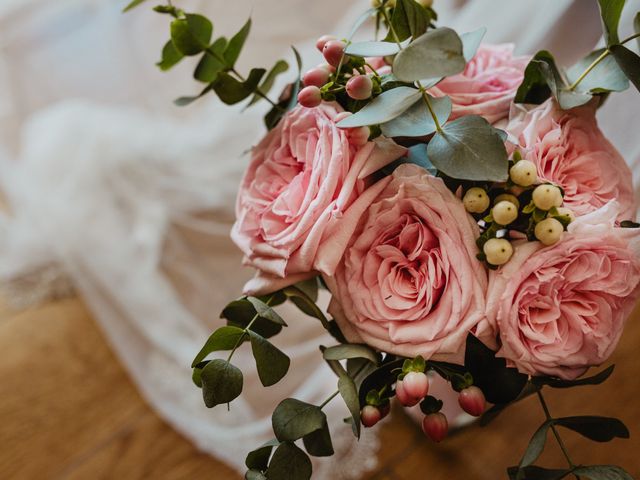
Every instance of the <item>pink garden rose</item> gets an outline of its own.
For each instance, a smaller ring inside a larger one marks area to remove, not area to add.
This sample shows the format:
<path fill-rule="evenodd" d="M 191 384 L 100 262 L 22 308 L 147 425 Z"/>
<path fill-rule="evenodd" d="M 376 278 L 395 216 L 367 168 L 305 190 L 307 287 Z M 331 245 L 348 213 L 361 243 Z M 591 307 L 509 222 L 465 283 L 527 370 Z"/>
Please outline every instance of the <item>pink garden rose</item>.
<path fill-rule="evenodd" d="M 569 226 L 569 231 L 560 243 L 550 247 L 544 247 L 538 242 L 525 242 L 517 246 L 511 260 L 499 270 L 490 273 L 489 289 L 487 300 L 487 317 L 499 333 L 502 346 L 497 355 L 506 359 L 523 373 L 552 375 L 565 379 L 573 379 L 584 373 L 589 366 L 598 365 L 606 361 L 618 343 L 624 325 L 640 294 L 640 264 L 639 255 L 640 233 L 637 229 L 615 228 L 614 222 L 619 206 L 614 201 L 598 211 L 579 218 Z"/>
<path fill-rule="evenodd" d="M 258 269 L 259 273 L 245 288 L 247 293 L 260 293 L 275 290 L 309 276 L 316 267 L 316 253 L 324 238 L 328 228 L 340 223 L 340 218 L 357 198 L 366 203 L 374 198 L 382 186 L 371 186 L 370 174 L 404 154 L 405 149 L 386 139 L 370 142 L 359 133 L 336 128 L 336 117 L 343 112 L 337 104 L 323 104 L 316 108 L 297 107 L 286 115 L 253 151 L 251 162 L 242 182 L 236 204 L 236 222 L 232 230 L 232 238 L 245 254 L 245 263 Z M 339 250 L 332 255 L 342 255 Z"/>
<path fill-rule="evenodd" d="M 441 179 L 432 176 L 416 165 L 403 164 L 384 180 L 387 185 L 361 217 L 356 217 L 353 235 L 334 277 L 324 277 L 333 295 L 329 310 L 349 341 L 364 342 L 383 351 L 410 357 L 418 355 L 461 361 L 467 335 L 483 319 L 487 278 L 484 266 L 476 259 L 478 227 L 461 202 L 445 185 Z M 353 225 L 347 213 L 344 224 Z"/>
<path fill-rule="evenodd" d="M 463 72 L 446 78 L 429 90 L 430 94 L 439 97 L 448 95 L 452 99 L 453 107 L 450 121 L 465 115 L 481 115 L 492 124 L 508 117 L 511 103 L 524 76 L 524 71 L 530 57 L 513 57 L 513 44 L 505 45 L 481 45 L 472 60 L 468 62 Z"/>
<path fill-rule="evenodd" d="M 599 130 L 595 116 L 596 103 L 593 103 L 566 111 L 561 110 L 554 100 L 550 99 L 541 105 L 527 107 L 520 105 L 514 105 L 507 128 L 508 132 L 520 150 L 524 158 L 533 162 L 537 165 L 539 179 L 544 182 L 550 182 L 561 186 L 565 192 L 564 205 L 573 210 L 576 215 L 583 215 L 598 209 L 612 200 L 617 200 L 621 204 L 620 220 L 635 218 L 635 205 L 631 173 L 623 158 Z"/>

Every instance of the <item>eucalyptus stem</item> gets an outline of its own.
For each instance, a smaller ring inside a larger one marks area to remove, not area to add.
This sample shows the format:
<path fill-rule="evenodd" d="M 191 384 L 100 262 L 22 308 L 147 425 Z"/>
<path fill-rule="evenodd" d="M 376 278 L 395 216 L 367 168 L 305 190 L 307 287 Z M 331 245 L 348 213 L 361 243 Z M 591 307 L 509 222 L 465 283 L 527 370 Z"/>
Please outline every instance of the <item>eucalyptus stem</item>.
<path fill-rule="evenodd" d="M 332 394 L 320 405 L 319 406 L 320 409 L 322 409 L 332 400 L 339 394 L 339 390 L 337 390 Z"/>
<path fill-rule="evenodd" d="M 550 427 L 563 454 L 568 463 L 570 468 L 573 470 L 576 466 L 571 459 L 569 455 L 568 451 L 555 426 L 552 422 Z M 547 404 L 542 394 L 541 389 L 537 389 L 537 394 L 546 417 L 548 422 L 553 420 L 553 418 L 551 415 Z M 580 480 L 580 477 L 574 473 L 575 479 Z"/>

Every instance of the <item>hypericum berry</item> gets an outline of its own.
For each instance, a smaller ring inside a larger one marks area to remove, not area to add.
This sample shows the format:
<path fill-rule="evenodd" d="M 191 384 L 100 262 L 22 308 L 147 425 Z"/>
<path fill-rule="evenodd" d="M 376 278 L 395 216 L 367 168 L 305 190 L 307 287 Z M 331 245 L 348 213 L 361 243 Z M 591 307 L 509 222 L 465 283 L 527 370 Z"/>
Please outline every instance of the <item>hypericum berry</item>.
<path fill-rule="evenodd" d="M 403 388 L 407 395 L 413 398 L 422 399 L 427 396 L 429 387 L 429 381 L 427 375 L 421 372 L 409 372 L 404 377 L 402 381 Z"/>
<path fill-rule="evenodd" d="M 561 207 L 557 208 L 558 215 L 563 217 L 567 219 L 570 223 L 574 221 L 576 217 L 575 216 L 574 212 L 570 209 L 566 207 Z"/>
<path fill-rule="evenodd" d="M 562 237 L 564 228 L 561 222 L 554 218 L 547 218 L 537 224 L 534 231 L 535 237 L 542 243 L 547 246 L 557 243 Z"/>
<path fill-rule="evenodd" d="M 344 52 L 346 46 L 344 42 L 337 40 L 329 40 L 324 46 L 322 52 L 325 59 L 329 65 L 336 67 L 340 64 L 340 60 L 343 58 Z M 344 64 L 349 60 L 348 56 L 344 55 Z"/>
<path fill-rule="evenodd" d="M 376 407 L 371 405 L 366 405 L 361 411 L 361 421 L 363 425 L 367 428 L 373 427 L 375 425 L 382 419 L 382 414 L 380 410 Z"/>
<path fill-rule="evenodd" d="M 492 210 L 492 214 L 493 220 L 497 223 L 501 225 L 508 225 L 514 221 L 518 218 L 518 210 L 515 205 L 511 202 L 506 200 L 497 203 Z"/>
<path fill-rule="evenodd" d="M 327 42 L 334 40 L 336 40 L 336 37 L 332 35 L 323 35 L 317 40 L 316 44 L 316 48 L 322 53 L 325 46 Z"/>
<path fill-rule="evenodd" d="M 508 193 L 504 193 L 499 195 L 494 199 L 494 205 L 497 204 L 502 201 L 507 201 L 512 203 L 517 207 L 515 208 L 519 209 L 520 205 L 518 198 L 514 195 Z"/>
<path fill-rule="evenodd" d="M 483 213 L 489 207 L 490 201 L 489 197 L 484 189 L 476 187 L 472 187 L 465 194 L 463 198 L 463 203 L 466 210 L 471 213 Z"/>
<path fill-rule="evenodd" d="M 421 398 L 416 398 L 410 395 L 405 391 L 403 381 L 398 380 L 395 385 L 396 385 L 395 390 L 397 399 L 403 406 L 408 407 L 412 407 L 416 405 L 420 402 Z"/>
<path fill-rule="evenodd" d="M 423 420 L 422 425 L 423 432 L 432 440 L 439 443 L 441 441 L 447 436 L 448 430 L 448 422 L 446 416 L 440 412 L 439 412 L 426 415 Z"/>
<path fill-rule="evenodd" d="M 351 144 L 358 146 L 363 146 L 368 142 L 371 132 L 369 127 L 363 126 L 365 127 L 359 127 L 351 129 L 348 134 L 349 138 Z"/>
<path fill-rule="evenodd" d="M 483 251 L 489 264 L 496 266 L 502 265 L 508 262 L 513 254 L 513 248 L 510 242 L 505 239 L 491 238 L 483 245 Z"/>
<path fill-rule="evenodd" d="M 560 189 L 554 185 L 544 184 L 536 187 L 533 191 L 532 198 L 535 205 L 539 209 L 547 211 L 554 207 L 559 207 L 562 205 L 563 199 Z"/>
<path fill-rule="evenodd" d="M 537 170 L 536 166 L 533 162 L 526 160 L 520 160 L 513 165 L 510 169 L 510 177 L 512 181 L 518 185 L 525 187 L 533 185 L 537 180 Z"/>
<path fill-rule="evenodd" d="M 346 85 L 346 89 L 347 93 L 352 99 L 359 100 L 365 100 L 371 97 L 373 87 L 373 83 L 370 77 L 366 75 L 358 75 L 349 79 Z"/>
<path fill-rule="evenodd" d="M 300 91 L 298 95 L 298 102 L 303 106 L 308 108 L 312 108 L 316 107 L 320 105 L 322 101 L 322 95 L 320 89 L 316 86 L 307 86 Z"/>
<path fill-rule="evenodd" d="M 326 84 L 329 80 L 330 74 L 328 69 L 320 67 L 316 67 L 306 72 L 303 77 L 303 82 L 305 86 L 315 86 L 320 88 Z"/>
<path fill-rule="evenodd" d="M 484 413 L 486 406 L 486 399 L 481 389 L 476 386 L 471 386 L 464 389 L 459 393 L 458 401 L 461 408 L 470 415 L 478 417 Z"/>

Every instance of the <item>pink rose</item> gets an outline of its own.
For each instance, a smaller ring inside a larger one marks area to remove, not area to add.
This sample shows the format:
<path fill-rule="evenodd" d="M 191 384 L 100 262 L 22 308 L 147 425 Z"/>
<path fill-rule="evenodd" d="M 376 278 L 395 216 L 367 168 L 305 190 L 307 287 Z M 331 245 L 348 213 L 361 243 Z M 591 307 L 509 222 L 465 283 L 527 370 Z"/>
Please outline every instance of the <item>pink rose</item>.
<path fill-rule="evenodd" d="M 398 167 L 393 174 L 385 179 L 386 187 L 358 220 L 354 233 L 334 276 L 325 278 L 333 296 L 329 310 L 349 341 L 364 342 L 384 351 L 411 357 L 418 355 L 462 361 L 465 339 L 483 317 L 487 279 L 485 268 L 476 258 L 477 250 L 475 241 L 479 233 L 477 225 L 459 200 L 440 179 L 429 175 L 424 169 L 412 164 L 405 164 Z"/>
<path fill-rule="evenodd" d="M 499 332 L 502 346 L 497 355 L 506 359 L 523 373 L 552 375 L 565 379 L 573 379 L 584 373 L 589 366 L 598 365 L 607 360 L 617 344 L 625 322 L 640 295 L 640 263 L 639 256 L 640 232 L 636 229 L 615 228 L 613 219 L 617 214 L 618 205 L 613 202 L 595 212 L 579 218 L 571 224 L 561 243 L 545 248 L 538 242 L 524 242 L 517 247 L 511 260 L 499 270 L 490 273 L 487 307 L 487 318 Z"/>
<path fill-rule="evenodd" d="M 635 218 L 636 209 L 632 184 L 632 175 L 623 158 L 599 130 L 595 116 L 596 105 L 593 103 L 566 111 L 561 110 L 554 100 L 550 99 L 539 106 L 530 106 L 514 105 L 507 128 L 508 132 L 520 150 L 524 158 L 537 164 L 538 175 L 541 181 L 555 183 L 565 190 L 565 205 L 574 211 L 575 215 L 582 215 L 593 211 L 616 199 L 621 205 L 621 220 Z"/>
<path fill-rule="evenodd" d="M 513 44 L 505 45 L 484 45 L 480 46 L 474 58 L 467 63 L 465 70 L 461 73 L 444 79 L 428 92 L 436 97 L 449 96 L 454 104 L 450 120 L 473 114 L 482 116 L 491 123 L 507 118 L 509 113 L 510 105 L 524 76 L 524 71 L 530 57 L 513 57 Z"/>
<path fill-rule="evenodd" d="M 253 151 L 251 162 L 242 182 L 236 204 L 236 222 L 232 230 L 232 238 L 245 254 L 245 263 L 259 269 L 258 276 L 245 287 L 247 293 L 259 293 L 277 289 L 309 276 L 317 261 L 316 253 L 328 228 L 340 223 L 340 218 L 357 198 L 363 197 L 363 201 L 375 198 L 380 187 L 372 187 L 368 175 L 404 154 L 405 149 L 386 139 L 370 143 L 357 132 L 337 128 L 335 118 L 343 112 L 337 104 L 324 104 L 314 109 L 298 107 L 287 114 Z M 336 250 L 332 255 L 342 255 Z"/>

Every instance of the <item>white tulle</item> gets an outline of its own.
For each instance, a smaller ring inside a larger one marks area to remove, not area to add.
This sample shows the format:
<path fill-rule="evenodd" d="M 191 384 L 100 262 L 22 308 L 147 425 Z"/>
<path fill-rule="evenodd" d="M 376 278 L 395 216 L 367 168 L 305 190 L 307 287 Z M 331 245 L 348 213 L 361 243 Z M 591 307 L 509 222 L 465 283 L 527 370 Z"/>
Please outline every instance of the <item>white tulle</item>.
<path fill-rule="evenodd" d="M 234 359 L 245 373 L 245 391 L 230 409 L 206 409 L 190 378 L 190 362 L 211 331 L 223 322 L 217 316 L 226 302 L 237 296 L 251 272 L 239 268 L 241 256 L 228 238 L 236 189 L 247 162 L 245 153 L 264 131 L 260 121 L 266 106 L 244 112 L 218 104 L 210 98 L 185 111 L 171 106 L 171 98 L 198 90 L 185 69 L 161 75 L 152 64 L 166 35 L 166 20 L 143 10 L 121 17 L 116 1 L 35 0 L 9 3 L 0 12 L 0 136 L 4 151 L 0 157 L 0 187 L 7 199 L 11 213 L 0 215 L 0 275 L 14 300 L 27 303 L 68 294 L 71 283 L 88 304 L 121 361 L 151 405 L 177 429 L 203 449 L 242 471 L 246 451 L 271 438 L 270 413 L 277 402 L 288 395 L 317 404 L 335 389 L 335 378 L 321 360 L 316 347 L 332 342 L 317 323 L 291 309 L 283 313 L 291 325 L 274 341 L 293 358 L 290 376 L 280 385 L 266 389 L 260 386 L 250 353 L 243 348 Z M 435 0 L 443 22 L 465 32 L 487 24 L 489 41 L 516 41 L 520 52 L 546 47 L 559 52 L 561 60 L 570 61 L 596 44 L 601 31 L 592 2 L 548 0 L 477 0 L 471 1 Z M 207 11 L 216 20 L 217 33 L 233 34 L 252 10 L 256 28 L 241 66 L 270 63 L 287 52 L 288 44 L 307 41 L 302 51 L 308 67 L 321 61 L 311 39 L 325 32 L 343 34 L 368 1 L 353 2 L 347 10 L 343 0 L 261 2 L 212 0 L 204 2 L 184 2 L 185 7 Z M 374 467 L 378 439 L 369 430 L 357 444 L 342 421 L 346 412 L 338 399 L 327 407 L 339 459 L 318 462 L 314 479 L 354 478 Z M 639 104 L 637 92 L 631 90 L 611 98 L 600 112 L 601 124 L 634 168 L 640 160 L 640 145 L 627 129 Z M 629 2 L 622 24 L 628 29 L 639 2 Z M 573 43 L 561 41 L 571 25 L 581 25 Z"/>

